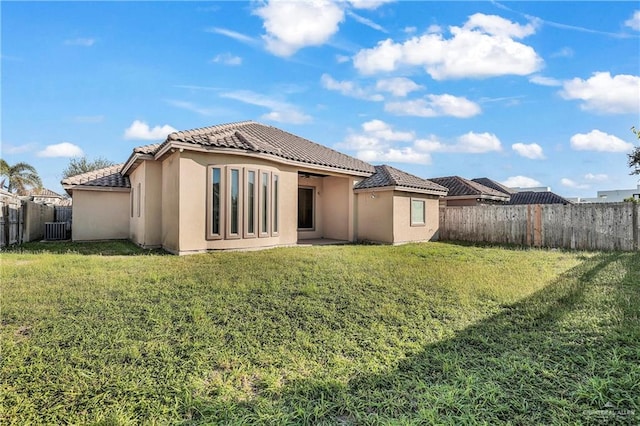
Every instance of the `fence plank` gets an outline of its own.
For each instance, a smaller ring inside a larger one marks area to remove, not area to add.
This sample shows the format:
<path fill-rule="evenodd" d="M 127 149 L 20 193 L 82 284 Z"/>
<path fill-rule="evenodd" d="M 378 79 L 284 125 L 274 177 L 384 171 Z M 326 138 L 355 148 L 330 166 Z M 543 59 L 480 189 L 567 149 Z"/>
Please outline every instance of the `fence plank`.
<path fill-rule="evenodd" d="M 585 250 L 640 250 L 640 206 L 629 203 L 604 203 L 600 204 L 504 206 L 497 205 L 487 206 L 441 207 L 440 236 L 442 240 L 457 240 L 475 242 L 505 243 L 539 247 L 566 248 Z"/>

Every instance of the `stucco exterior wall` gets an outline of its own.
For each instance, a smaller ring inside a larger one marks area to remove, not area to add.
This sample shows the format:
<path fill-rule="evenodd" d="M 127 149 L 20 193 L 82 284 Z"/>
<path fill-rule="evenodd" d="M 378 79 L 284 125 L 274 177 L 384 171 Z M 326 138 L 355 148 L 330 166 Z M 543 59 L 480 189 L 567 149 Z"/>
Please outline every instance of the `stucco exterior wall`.
<path fill-rule="evenodd" d="M 323 217 L 324 231 L 323 236 L 330 239 L 345 240 L 351 241 L 353 238 L 352 228 L 353 216 L 349 214 L 353 209 L 353 197 L 350 196 L 353 192 L 351 185 L 352 179 L 329 176 L 323 179 L 323 187 L 324 197 L 322 217 Z"/>
<path fill-rule="evenodd" d="M 438 238 L 439 223 L 439 200 L 435 197 L 422 194 L 395 191 L 393 197 L 393 243 L 395 244 L 418 241 L 426 241 L 433 240 Z M 425 200 L 425 225 L 411 225 L 411 199 Z"/>
<path fill-rule="evenodd" d="M 176 152 L 170 155 L 162 161 L 162 198 L 161 202 L 162 210 L 161 224 L 162 222 L 161 235 L 162 247 L 171 252 L 179 252 L 179 237 L 180 227 L 179 218 L 180 194 L 179 185 L 180 181 L 179 177 L 180 167 L 180 154 Z"/>
<path fill-rule="evenodd" d="M 386 243 L 393 243 L 393 218 L 394 214 L 393 209 L 394 206 L 393 191 L 361 192 L 357 194 L 357 230 L 356 232 L 358 241 L 368 241 Z"/>
<path fill-rule="evenodd" d="M 147 160 L 142 162 L 130 175 L 130 179 L 132 191 L 130 210 L 130 239 L 135 243 L 145 247 L 159 247 L 162 243 L 162 165 L 160 162 Z"/>
<path fill-rule="evenodd" d="M 75 188 L 73 192 L 73 206 L 72 239 L 76 241 L 120 239 L 129 238 L 129 205 L 130 198 L 129 191 L 112 191 L 84 190 Z"/>

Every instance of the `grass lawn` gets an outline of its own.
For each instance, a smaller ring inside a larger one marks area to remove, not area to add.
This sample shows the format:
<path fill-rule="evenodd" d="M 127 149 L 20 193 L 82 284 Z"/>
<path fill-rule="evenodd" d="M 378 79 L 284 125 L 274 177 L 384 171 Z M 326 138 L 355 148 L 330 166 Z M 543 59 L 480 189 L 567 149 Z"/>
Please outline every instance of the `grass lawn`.
<path fill-rule="evenodd" d="M 179 257 L 144 251 L 124 242 L 97 244 L 30 244 L 1 254 L 1 305 L 0 424 L 328 424 L 570 424 L 640 423 L 640 253 L 585 253 L 467 246 L 439 243 L 394 246 L 333 246 L 216 253 Z"/>

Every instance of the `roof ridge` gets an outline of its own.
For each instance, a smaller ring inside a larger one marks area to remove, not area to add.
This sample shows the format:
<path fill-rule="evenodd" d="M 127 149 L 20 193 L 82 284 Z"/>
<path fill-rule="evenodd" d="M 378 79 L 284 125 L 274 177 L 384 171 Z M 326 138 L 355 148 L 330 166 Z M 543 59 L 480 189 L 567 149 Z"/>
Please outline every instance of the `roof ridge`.
<path fill-rule="evenodd" d="M 192 136 L 209 134 L 214 133 L 220 133 L 226 131 L 234 130 L 238 127 L 250 124 L 260 124 L 252 120 L 243 121 L 227 123 L 216 125 L 197 128 L 178 131 L 170 133 L 167 137 L 167 141 L 170 140 L 177 140 L 185 136 Z"/>
<path fill-rule="evenodd" d="M 64 178 L 61 182 L 62 184 L 69 183 L 71 179 L 76 180 L 86 178 L 88 177 L 97 178 L 108 176 L 117 172 L 119 173 L 125 163 L 120 163 L 90 171 L 71 176 Z"/>

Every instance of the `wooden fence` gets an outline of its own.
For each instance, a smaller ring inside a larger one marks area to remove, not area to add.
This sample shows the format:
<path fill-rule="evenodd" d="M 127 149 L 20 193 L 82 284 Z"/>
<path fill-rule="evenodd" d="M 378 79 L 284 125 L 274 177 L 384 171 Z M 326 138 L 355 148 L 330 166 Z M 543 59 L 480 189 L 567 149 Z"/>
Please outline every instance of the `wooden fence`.
<path fill-rule="evenodd" d="M 640 205 L 631 203 L 602 203 L 597 204 L 563 205 L 477 206 L 465 207 L 441 207 L 440 212 L 440 240 L 500 243 L 539 247 L 580 249 L 589 250 L 618 250 L 629 251 L 640 250 Z"/>
<path fill-rule="evenodd" d="M 54 207 L 21 199 L 3 191 L 0 195 L 0 247 L 31 241 L 42 239 L 44 237 L 45 223 L 54 221 Z"/>

